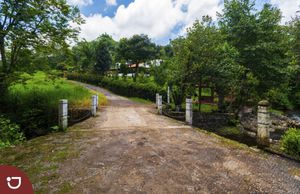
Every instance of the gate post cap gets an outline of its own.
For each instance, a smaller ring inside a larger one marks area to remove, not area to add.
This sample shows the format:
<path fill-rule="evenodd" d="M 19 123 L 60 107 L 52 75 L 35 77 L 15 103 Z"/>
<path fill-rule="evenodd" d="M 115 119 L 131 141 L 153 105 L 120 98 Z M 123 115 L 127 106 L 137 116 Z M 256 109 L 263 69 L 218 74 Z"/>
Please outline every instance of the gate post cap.
<path fill-rule="evenodd" d="M 265 106 L 266 107 L 270 105 L 269 101 L 265 100 L 263 100 L 259 102 L 258 105 L 261 106 Z"/>

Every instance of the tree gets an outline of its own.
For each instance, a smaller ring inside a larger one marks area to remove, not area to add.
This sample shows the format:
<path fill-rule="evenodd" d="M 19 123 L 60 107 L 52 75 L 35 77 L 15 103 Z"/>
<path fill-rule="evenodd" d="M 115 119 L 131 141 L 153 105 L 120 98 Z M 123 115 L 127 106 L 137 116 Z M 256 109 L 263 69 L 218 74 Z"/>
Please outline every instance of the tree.
<path fill-rule="evenodd" d="M 268 98 L 272 101 L 272 96 L 270 96 L 270 91 L 275 89 L 281 87 L 284 95 L 288 96 L 288 93 L 286 89 L 289 79 L 286 71 L 289 61 L 287 55 L 288 52 L 287 35 L 280 23 L 282 17 L 279 9 L 268 4 L 265 4 L 260 12 L 255 10 L 255 1 L 249 0 L 225 0 L 223 14 L 219 16 L 219 24 L 230 45 L 235 47 L 239 54 L 236 61 L 238 64 L 243 65 L 246 69 L 240 83 L 241 89 L 238 98 L 241 106 L 251 100 L 256 103 L 259 98 Z M 287 106 L 288 104 L 283 105 Z"/>
<path fill-rule="evenodd" d="M 95 51 L 96 62 L 95 63 L 94 70 L 98 73 L 103 74 L 108 71 L 111 67 L 113 63 L 114 53 L 116 47 L 116 43 L 112 38 L 112 37 L 107 34 L 104 34 L 97 38 L 97 39 L 95 42 L 96 46 Z"/>
<path fill-rule="evenodd" d="M 90 70 L 94 67 L 95 61 L 95 43 L 93 42 L 88 42 L 85 40 L 84 40 L 80 42 L 72 48 L 73 58 L 75 67 L 80 71 L 86 71 Z"/>
<path fill-rule="evenodd" d="M 151 42 L 147 35 L 135 35 L 129 39 L 125 38 L 121 39 L 117 50 L 118 54 L 118 59 L 121 60 L 126 60 L 127 62 L 131 62 L 135 64 L 136 64 L 135 70 L 135 74 L 134 81 L 135 79 L 135 82 L 139 72 L 139 65 L 141 62 L 145 62 L 149 60 L 154 59 L 157 54 L 157 50 L 158 50 L 155 44 Z"/>
<path fill-rule="evenodd" d="M 1 10 L 0 11 L 0 49 L 2 65 L 2 70 L 5 72 L 9 72 L 14 69 L 19 59 L 19 54 L 22 49 L 34 46 L 40 44 L 47 44 L 50 42 L 60 45 L 67 46 L 66 40 L 73 38 L 77 35 L 77 30 L 70 27 L 70 22 L 78 23 L 79 24 L 83 22 L 78 9 L 70 6 L 63 0 L 53 0 L 49 1 L 39 0 L 1 0 L 0 3 Z M 9 49 L 9 60 L 7 52 Z"/>
<path fill-rule="evenodd" d="M 189 80 L 194 87 L 197 83 L 199 87 L 199 103 L 201 102 L 200 95 L 202 93 L 201 89 L 203 84 L 210 86 L 218 95 L 218 105 L 219 111 L 224 111 L 224 102 L 225 98 L 229 93 L 233 93 L 236 91 L 240 74 L 243 71 L 241 67 L 235 60 L 238 55 L 236 49 L 227 43 L 225 37 L 213 23 L 211 18 L 207 16 L 204 16 L 202 22 L 196 21 L 194 24 L 188 31 L 187 41 L 191 56 L 190 55 L 191 60 Z"/>
<path fill-rule="evenodd" d="M 291 98 L 293 102 L 293 106 L 294 104 L 298 109 L 300 106 L 300 16 L 296 16 L 292 21 L 289 26 L 288 31 L 287 33 L 291 34 L 291 36 L 290 47 L 291 49 L 289 55 L 292 60 L 291 59 L 291 64 L 289 70 L 291 73 Z"/>

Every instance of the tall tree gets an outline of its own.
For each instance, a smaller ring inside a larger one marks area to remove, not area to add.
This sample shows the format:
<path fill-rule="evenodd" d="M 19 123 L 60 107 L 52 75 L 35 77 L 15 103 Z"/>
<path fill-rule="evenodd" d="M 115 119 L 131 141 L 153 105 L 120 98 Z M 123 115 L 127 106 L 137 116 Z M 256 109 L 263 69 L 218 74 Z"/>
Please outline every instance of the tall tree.
<path fill-rule="evenodd" d="M 271 102 L 274 95 L 274 91 L 281 92 L 278 89 L 280 85 L 283 92 L 282 94 L 287 94 L 285 98 L 287 97 L 288 93 L 286 89 L 287 83 L 287 74 L 286 70 L 288 65 L 288 60 L 287 56 L 288 48 L 284 29 L 280 24 L 281 18 L 281 14 L 279 9 L 268 4 L 265 4 L 261 10 L 257 11 L 255 8 L 255 1 L 249 0 L 225 0 L 223 14 L 218 16 L 220 17 L 219 24 L 223 32 L 227 37 L 228 42 L 236 48 L 239 53 L 237 60 L 238 63 L 244 66 L 246 70 L 241 81 L 241 92 L 239 96 L 241 106 L 250 99 L 256 101 L 260 98 L 270 98 Z M 284 84 L 281 80 L 285 80 Z"/>
<path fill-rule="evenodd" d="M 0 49 L 2 65 L 2 70 L 6 72 L 12 71 L 18 61 L 21 49 L 39 44 L 48 44 L 50 41 L 60 45 L 66 45 L 66 40 L 76 36 L 77 30 L 71 28 L 70 22 L 74 22 L 79 24 L 83 22 L 78 9 L 67 4 L 65 0 L 0 0 Z M 9 59 L 8 56 L 7 51 L 9 51 Z"/>
<path fill-rule="evenodd" d="M 135 82 L 139 72 L 139 64 L 143 62 L 147 62 L 149 60 L 154 59 L 157 55 L 158 50 L 155 44 L 151 42 L 147 35 L 135 35 L 129 39 L 125 38 L 124 38 L 120 40 L 118 50 L 117 48 L 118 53 L 118 57 L 119 59 L 123 59 L 129 62 L 129 61 L 135 64 L 136 64 L 135 70 L 135 74 L 134 81 L 135 79 Z"/>
<path fill-rule="evenodd" d="M 115 50 L 115 46 L 116 44 L 114 40 L 108 35 L 106 34 L 102 34 L 96 41 L 96 47 L 95 52 L 96 62 L 94 68 L 97 74 L 98 73 L 103 74 L 109 70 L 113 63 L 113 54 Z"/>
<path fill-rule="evenodd" d="M 233 86 L 238 85 L 238 80 L 241 72 L 243 71 L 240 65 L 238 65 L 235 61 L 237 54 L 238 54 L 235 48 L 231 46 L 227 43 L 224 35 L 220 31 L 213 23 L 210 17 L 207 16 L 203 18 L 202 22 L 196 21 L 193 26 L 193 27 L 188 30 L 188 34 L 187 38 L 191 55 L 191 71 L 189 78 L 190 82 L 194 85 L 199 84 L 199 102 L 201 102 L 200 96 L 201 92 L 201 86 L 204 84 L 210 86 L 213 90 L 217 92 L 219 100 L 218 101 L 218 107 L 220 111 L 224 111 L 224 101 L 226 96 L 230 93 L 234 93 L 237 88 Z"/>
<path fill-rule="evenodd" d="M 72 48 L 73 58 L 75 67 L 80 71 L 86 71 L 90 70 L 94 67 L 95 61 L 95 42 L 88 42 L 85 40 L 84 40 L 80 42 Z"/>

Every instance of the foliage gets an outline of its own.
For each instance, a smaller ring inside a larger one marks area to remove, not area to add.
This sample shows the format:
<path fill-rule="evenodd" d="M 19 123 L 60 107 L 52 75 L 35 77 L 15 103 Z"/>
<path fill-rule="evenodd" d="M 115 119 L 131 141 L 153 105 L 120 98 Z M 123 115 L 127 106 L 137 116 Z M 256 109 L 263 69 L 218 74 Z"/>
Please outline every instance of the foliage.
<path fill-rule="evenodd" d="M 261 10 L 257 11 L 255 8 L 255 1 L 247 0 L 225 0 L 223 14 L 219 16 L 219 24 L 223 33 L 226 35 L 228 43 L 232 45 L 237 50 L 239 54 L 236 60 L 237 63 L 243 66 L 246 70 L 241 78 L 240 83 L 241 88 L 238 97 L 240 104 L 244 104 L 251 99 L 253 100 L 253 96 L 249 96 L 249 91 L 253 91 L 259 97 L 255 100 L 268 97 L 269 90 L 274 88 L 283 89 L 289 84 L 289 72 L 286 71 L 289 64 L 289 59 L 287 55 L 289 47 L 289 38 L 284 27 L 280 25 L 280 22 L 282 17 L 279 9 L 269 4 L 265 4 Z M 256 82 L 247 79 L 250 78 L 258 81 Z M 281 104 L 282 107 L 289 103 L 285 102 L 285 104 Z M 274 98 L 270 98 L 271 102 Z"/>
<path fill-rule="evenodd" d="M 95 47 L 93 42 L 88 42 L 84 40 L 80 42 L 72 48 L 73 58 L 74 64 L 76 68 L 77 71 L 86 71 L 93 68 L 95 63 Z"/>
<path fill-rule="evenodd" d="M 96 73 L 99 73 L 103 75 L 106 72 L 111 68 L 113 61 L 112 55 L 111 51 L 115 49 L 114 46 L 114 42 L 112 38 L 109 35 L 105 34 L 101 36 L 97 39 L 97 41 L 95 51 L 96 63 L 95 61 L 94 69 Z"/>
<path fill-rule="evenodd" d="M 4 147 L 8 147 L 8 146 L 17 144 L 25 140 L 24 134 L 20 131 L 20 127 L 17 124 L 13 123 L 8 119 L 0 115 L 0 148 Z"/>
<path fill-rule="evenodd" d="M 139 72 L 139 64 L 155 58 L 158 52 L 158 49 L 155 44 L 151 42 L 147 35 L 135 35 L 129 39 L 125 38 L 124 38 L 120 40 L 119 45 L 117 49 L 117 56 L 119 60 L 124 60 L 128 62 L 133 62 L 131 63 L 136 64 L 135 73 L 135 82 Z"/>
<path fill-rule="evenodd" d="M 300 158 L 300 130 L 295 128 L 290 128 L 284 135 L 281 140 L 281 148 L 285 153 L 289 154 L 298 158 Z"/>
<path fill-rule="evenodd" d="M 237 51 L 225 41 L 225 38 L 213 23 L 211 17 L 204 17 L 202 22 L 196 21 L 192 27 L 188 29 L 187 39 L 181 37 L 172 42 L 172 44 L 174 51 L 174 57 L 170 64 L 170 69 L 169 84 L 173 85 L 177 85 L 172 91 L 176 96 L 176 103 L 181 103 L 178 99 L 178 89 L 183 90 L 179 92 L 183 94 L 180 99 L 184 98 L 184 92 L 187 92 L 187 95 L 195 95 L 195 86 L 197 85 L 201 86 L 205 84 L 213 88 L 217 93 L 219 97 L 219 110 L 223 109 L 224 100 L 226 95 L 235 93 L 238 88 L 237 85 L 240 76 L 244 69 L 234 61 L 237 55 Z"/>
<path fill-rule="evenodd" d="M 5 109 L 11 119 L 19 124 L 26 137 L 32 137 L 45 134 L 51 131 L 51 127 L 57 125 L 58 103 L 60 99 L 68 99 L 70 106 L 89 106 L 91 94 L 90 91 L 82 87 L 68 82 L 55 76 L 47 75 L 43 72 L 38 72 L 32 75 L 25 73 L 16 76 L 15 81 L 9 86 L 8 91 L 5 97 Z"/>
<path fill-rule="evenodd" d="M 0 10 L 0 47 L 2 63 L 2 70 L 6 72 L 10 72 L 14 70 L 20 58 L 20 52 L 24 49 L 37 46 L 35 45 L 44 45 L 51 44 L 55 46 L 61 46 L 65 47 L 67 44 L 67 40 L 76 37 L 78 31 L 71 27 L 71 22 L 81 24 L 82 22 L 78 8 L 72 7 L 67 4 L 66 1 L 58 0 L 45 1 L 37 0 L 25 0 L 21 1 L 9 0 L 0 1 L 1 12 Z M 5 52 L 9 50 L 9 53 Z"/>
<path fill-rule="evenodd" d="M 75 80 L 91 84 L 98 85 L 102 87 L 106 88 L 115 93 L 121 95 L 129 97 L 134 97 L 141 98 L 152 101 L 155 101 L 156 95 L 156 93 L 159 93 L 165 97 L 166 95 L 166 91 L 152 82 L 147 83 L 143 83 L 135 82 L 129 79 L 125 80 L 120 80 L 107 77 L 100 76 L 88 74 L 82 75 L 84 74 L 78 74 L 74 73 L 72 74 L 68 74 L 68 79 Z"/>

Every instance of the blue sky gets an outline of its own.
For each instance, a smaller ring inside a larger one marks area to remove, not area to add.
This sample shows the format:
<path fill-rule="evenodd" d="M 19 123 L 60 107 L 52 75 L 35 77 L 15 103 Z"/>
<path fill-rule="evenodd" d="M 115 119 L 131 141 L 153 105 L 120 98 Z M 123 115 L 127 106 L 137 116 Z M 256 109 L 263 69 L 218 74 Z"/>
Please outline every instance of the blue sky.
<path fill-rule="evenodd" d="M 209 15 L 216 19 L 216 12 L 222 12 L 223 4 L 222 0 L 67 0 L 69 4 L 78 6 L 86 23 L 80 27 L 81 31 L 80 37 L 89 40 L 93 40 L 103 33 L 107 33 L 117 40 L 123 37 L 129 37 L 135 34 L 146 34 L 158 44 L 167 44 L 171 38 L 172 39 L 180 35 L 184 35 L 187 27 L 191 26 L 196 19 L 200 19 L 204 15 Z M 276 5 L 282 10 L 284 17 L 283 23 L 287 21 L 297 13 L 295 12 L 299 9 L 300 0 L 256 0 L 256 6 L 259 10 L 263 4 L 267 2 Z"/>

